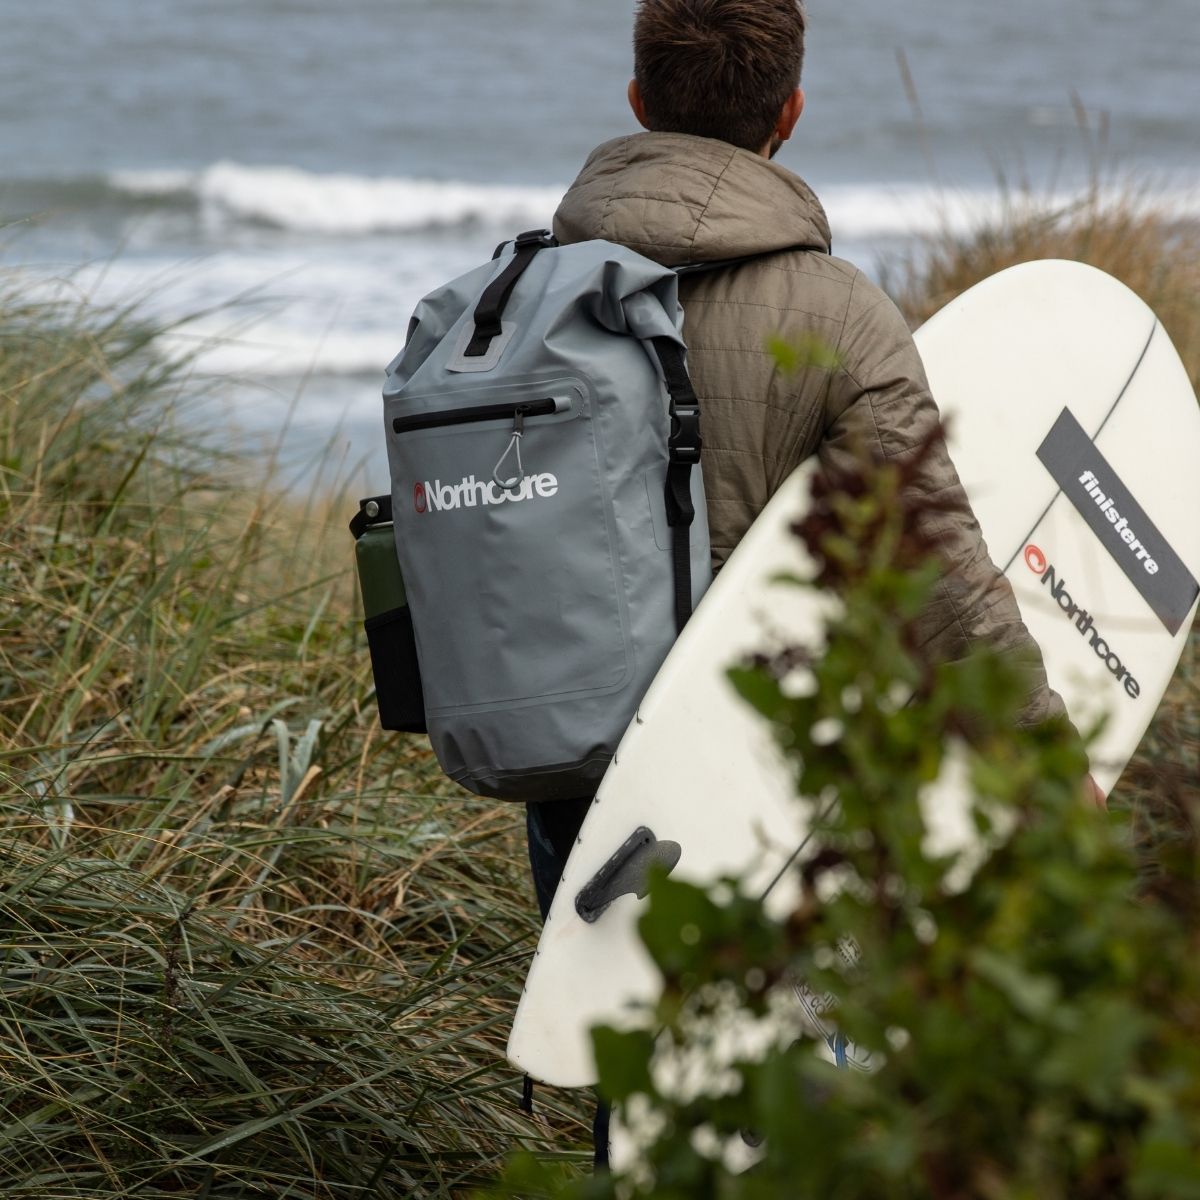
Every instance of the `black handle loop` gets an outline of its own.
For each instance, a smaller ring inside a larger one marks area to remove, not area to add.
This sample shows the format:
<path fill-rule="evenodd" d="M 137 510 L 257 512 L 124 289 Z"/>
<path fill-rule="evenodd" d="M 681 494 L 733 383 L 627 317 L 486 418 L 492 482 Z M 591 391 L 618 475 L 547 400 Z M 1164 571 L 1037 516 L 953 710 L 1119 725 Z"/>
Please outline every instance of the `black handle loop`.
<path fill-rule="evenodd" d="M 534 230 L 520 234 L 515 240 L 515 254 L 506 266 L 485 289 L 474 312 L 474 334 L 464 353 L 464 357 L 481 357 L 487 354 L 493 339 L 501 334 L 503 313 L 517 282 L 540 250 L 557 245 L 556 240 L 548 230 Z"/>

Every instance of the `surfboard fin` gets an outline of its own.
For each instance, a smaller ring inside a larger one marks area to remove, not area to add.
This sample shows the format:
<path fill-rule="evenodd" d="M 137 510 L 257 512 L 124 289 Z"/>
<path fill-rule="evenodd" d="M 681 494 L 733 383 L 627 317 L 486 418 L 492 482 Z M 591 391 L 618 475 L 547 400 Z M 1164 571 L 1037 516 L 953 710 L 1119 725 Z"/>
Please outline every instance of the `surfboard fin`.
<path fill-rule="evenodd" d="M 661 864 L 669 874 L 679 861 L 683 850 L 677 842 L 659 841 L 649 828 L 643 826 L 636 829 L 582 890 L 577 895 L 575 903 L 576 912 L 586 923 L 594 923 L 615 900 L 626 894 L 634 894 L 640 899 L 648 895 L 650 868 Z"/>

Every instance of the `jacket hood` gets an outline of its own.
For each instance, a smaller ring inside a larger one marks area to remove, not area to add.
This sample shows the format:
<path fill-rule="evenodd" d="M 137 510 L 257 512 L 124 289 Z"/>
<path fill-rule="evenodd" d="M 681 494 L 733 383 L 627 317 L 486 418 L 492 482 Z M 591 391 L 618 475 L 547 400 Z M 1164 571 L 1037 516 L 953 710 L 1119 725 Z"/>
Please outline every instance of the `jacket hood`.
<path fill-rule="evenodd" d="M 830 250 L 830 230 L 824 210 L 807 184 L 788 170 L 760 156 L 717 140 L 675 133 L 644 133 L 615 139 L 596 148 L 564 198 L 554 219 L 554 233 L 563 244 L 600 238 L 621 244 L 667 266 L 740 257 L 800 246 Z"/>

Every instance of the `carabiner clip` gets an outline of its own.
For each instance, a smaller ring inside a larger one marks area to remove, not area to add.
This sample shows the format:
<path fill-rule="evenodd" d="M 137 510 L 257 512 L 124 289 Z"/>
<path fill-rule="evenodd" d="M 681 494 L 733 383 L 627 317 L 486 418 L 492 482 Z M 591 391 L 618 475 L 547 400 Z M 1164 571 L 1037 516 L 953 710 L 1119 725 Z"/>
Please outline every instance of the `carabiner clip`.
<path fill-rule="evenodd" d="M 505 451 L 494 467 L 492 477 L 493 482 L 502 489 L 510 489 L 520 484 L 524 474 L 521 452 L 521 443 L 526 409 L 525 405 L 518 405 L 514 411 L 514 422 L 512 436 Z M 517 475 L 505 481 L 499 477 L 502 468 L 515 448 Z"/>

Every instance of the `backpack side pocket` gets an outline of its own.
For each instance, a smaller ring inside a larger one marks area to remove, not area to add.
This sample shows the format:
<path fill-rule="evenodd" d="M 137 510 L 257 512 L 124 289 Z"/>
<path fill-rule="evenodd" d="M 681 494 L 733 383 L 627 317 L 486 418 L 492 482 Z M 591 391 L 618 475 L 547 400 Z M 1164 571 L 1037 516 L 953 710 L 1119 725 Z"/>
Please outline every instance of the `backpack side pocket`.
<path fill-rule="evenodd" d="M 376 688 L 376 697 L 381 726 L 385 729 L 402 732 L 423 733 L 427 732 L 422 688 L 411 611 L 406 603 L 368 618 L 364 622 Z"/>
<path fill-rule="evenodd" d="M 350 528 L 356 539 L 356 561 L 365 617 L 364 625 L 370 653 L 381 727 L 398 732 L 427 733 L 423 693 L 412 618 L 396 550 L 390 495 L 364 499 Z"/>

